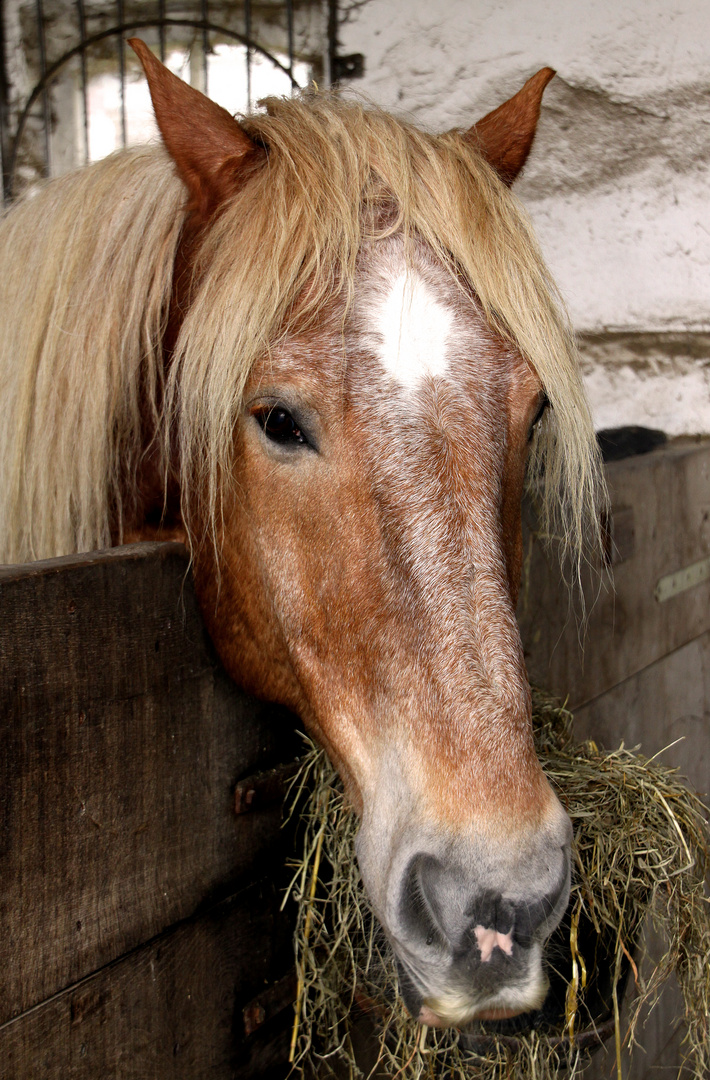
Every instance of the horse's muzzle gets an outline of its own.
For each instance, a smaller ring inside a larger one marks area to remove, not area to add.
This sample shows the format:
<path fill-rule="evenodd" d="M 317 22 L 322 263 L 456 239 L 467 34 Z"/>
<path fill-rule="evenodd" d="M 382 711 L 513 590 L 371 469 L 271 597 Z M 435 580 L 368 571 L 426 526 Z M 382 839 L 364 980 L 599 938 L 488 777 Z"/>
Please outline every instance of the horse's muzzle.
<path fill-rule="evenodd" d="M 550 891 L 527 900 L 514 900 L 499 891 L 488 889 L 470 894 L 467 901 L 461 889 L 461 874 L 431 855 L 415 855 L 407 869 L 402 888 L 401 907 L 402 947 L 398 952 L 401 992 L 408 1009 L 423 1022 L 440 1026 L 463 1024 L 475 1018 L 501 1018 L 538 1008 L 548 986 L 540 961 L 542 945 L 562 917 L 570 890 L 570 853 L 566 847 L 558 849 L 558 874 Z"/>
<path fill-rule="evenodd" d="M 481 879 L 464 872 L 460 864 L 428 853 L 417 853 L 409 859 L 401 879 L 399 899 L 389 932 L 397 956 L 401 993 L 411 1014 L 425 1024 L 440 1026 L 459 1026 L 475 1019 L 502 1019 L 540 1007 L 548 986 L 542 963 L 543 944 L 561 920 L 568 902 L 570 879 L 570 830 L 564 829 L 561 842 L 537 852 L 533 863 L 545 862 L 526 887 L 532 864 L 522 859 L 519 878 L 510 880 L 507 888 L 500 883 L 483 886 Z"/>

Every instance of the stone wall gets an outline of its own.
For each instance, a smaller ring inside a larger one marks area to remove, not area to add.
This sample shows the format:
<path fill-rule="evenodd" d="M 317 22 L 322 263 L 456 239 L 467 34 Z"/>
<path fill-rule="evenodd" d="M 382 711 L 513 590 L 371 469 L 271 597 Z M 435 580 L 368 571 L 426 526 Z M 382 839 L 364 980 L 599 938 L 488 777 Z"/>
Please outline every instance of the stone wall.
<path fill-rule="evenodd" d="M 634 422 L 661 427 L 672 435 L 710 433 L 710 14 L 705 0 L 595 0 L 475 0 L 344 0 L 341 51 L 365 54 L 365 78 L 352 85 L 386 107 L 395 109 L 431 129 L 466 126 L 517 90 L 529 75 L 546 64 L 559 72 L 546 92 L 537 142 L 517 190 L 534 220 L 542 246 L 580 334 L 586 377 L 599 427 Z"/>

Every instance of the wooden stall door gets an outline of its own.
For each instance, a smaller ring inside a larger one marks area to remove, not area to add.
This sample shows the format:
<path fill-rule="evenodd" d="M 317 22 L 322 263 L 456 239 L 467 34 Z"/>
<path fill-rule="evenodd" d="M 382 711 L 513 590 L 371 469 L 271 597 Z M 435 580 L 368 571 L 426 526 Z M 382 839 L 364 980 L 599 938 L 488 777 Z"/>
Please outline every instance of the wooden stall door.
<path fill-rule="evenodd" d="M 284 854 L 279 771 L 246 783 L 263 796 L 234 807 L 238 782 L 292 760 L 299 744 L 290 715 L 245 697 L 227 678 L 209 641 L 196 604 L 184 548 L 177 544 L 145 544 L 0 570 L 0 1076 L 6 1080 L 151 1080 L 283 1076 L 293 995 L 291 926 L 280 907 Z"/>

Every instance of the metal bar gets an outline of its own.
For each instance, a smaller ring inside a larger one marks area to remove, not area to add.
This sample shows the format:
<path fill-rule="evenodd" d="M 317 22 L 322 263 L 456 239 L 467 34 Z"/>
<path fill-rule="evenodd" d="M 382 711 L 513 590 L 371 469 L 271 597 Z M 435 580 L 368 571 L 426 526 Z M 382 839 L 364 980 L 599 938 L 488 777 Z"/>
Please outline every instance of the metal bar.
<path fill-rule="evenodd" d="M 251 81 L 251 0 L 245 0 L 245 25 L 246 49 L 246 71 L 247 93 L 247 112 L 251 109 L 252 98 Z"/>
<path fill-rule="evenodd" d="M 288 57 L 289 63 L 288 68 L 291 81 L 291 91 L 293 94 L 294 84 L 293 70 L 294 60 L 294 31 L 293 8 L 293 0 L 286 0 L 287 28 L 288 52 Z"/>
<path fill-rule="evenodd" d="M 88 164 L 90 155 L 89 144 L 89 130 L 88 87 L 87 66 L 85 49 L 82 48 L 80 55 L 81 71 L 81 91 L 83 114 L 84 152 L 84 163 Z M 76 0 L 80 39 L 83 44 L 86 37 L 86 25 L 84 5 L 83 0 Z"/>
<path fill-rule="evenodd" d="M 203 92 L 207 97 L 209 93 L 208 76 L 208 65 L 209 39 L 207 27 L 208 25 L 208 4 L 207 0 L 201 0 L 201 11 L 203 27 L 202 28 L 202 56 L 203 78 Z"/>
<path fill-rule="evenodd" d="M 123 33 L 118 33 L 118 40 L 119 71 L 120 85 L 120 102 L 121 134 L 122 146 L 125 148 L 127 144 L 127 126 L 125 92 L 125 46 Z M 123 26 L 123 0 L 117 0 L 117 11 L 119 26 Z"/>
<path fill-rule="evenodd" d="M 710 556 L 670 574 L 663 576 L 658 580 L 654 594 L 656 600 L 662 603 L 690 589 L 710 580 Z"/>
<path fill-rule="evenodd" d="M 159 0 L 159 49 L 161 62 L 165 63 L 166 50 L 165 31 L 165 25 L 166 11 L 165 0 Z"/>
<path fill-rule="evenodd" d="M 327 9 L 328 13 L 327 34 L 327 69 L 326 74 L 328 85 L 332 87 L 336 80 L 335 76 L 336 70 L 336 61 L 338 49 L 338 0 L 328 0 Z"/>
<path fill-rule="evenodd" d="M 51 113 L 48 88 L 44 84 L 42 92 L 43 120 L 44 132 L 44 163 L 43 176 L 49 176 L 51 171 L 51 145 L 50 141 L 51 129 Z M 41 80 L 44 81 L 47 71 L 46 48 L 43 7 L 42 0 L 36 0 L 36 11 Z"/>
<path fill-rule="evenodd" d="M 4 5 L 3 0 L 0 0 L 0 168 L 2 175 L 2 188 L 3 206 L 11 199 L 11 189 L 9 168 L 8 139 L 8 124 L 9 90 L 7 76 L 5 38 Z"/>

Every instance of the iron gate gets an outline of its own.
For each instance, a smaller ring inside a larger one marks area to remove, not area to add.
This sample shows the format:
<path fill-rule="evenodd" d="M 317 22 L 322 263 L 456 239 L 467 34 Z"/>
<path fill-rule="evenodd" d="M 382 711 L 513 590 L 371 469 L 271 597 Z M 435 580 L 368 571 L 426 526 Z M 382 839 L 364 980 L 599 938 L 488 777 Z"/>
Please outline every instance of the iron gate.
<path fill-rule="evenodd" d="M 111 80 L 115 91 L 116 133 L 114 149 L 142 140 L 131 133 L 131 94 L 142 75 L 131 50 L 126 48 L 125 36 L 137 33 L 153 47 L 163 62 L 182 56 L 192 84 L 219 101 L 210 84 L 217 61 L 226 57 L 233 81 L 231 101 L 222 103 L 232 112 L 245 112 L 261 94 L 256 76 L 267 83 L 267 92 L 285 92 L 313 81 L 327 85 L 362 72 L 362 58 L 337 55 L 338 0 L 191 0 L 0 0 L 0 147 L 3 199 L 6 204 L 31 183 L 96 159 L 106 151 L 91 144 L 92 125 L 98 123 L 93 103 L 97 82 Z"/>

